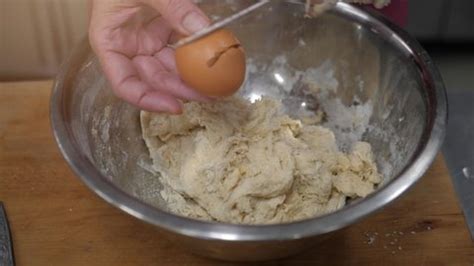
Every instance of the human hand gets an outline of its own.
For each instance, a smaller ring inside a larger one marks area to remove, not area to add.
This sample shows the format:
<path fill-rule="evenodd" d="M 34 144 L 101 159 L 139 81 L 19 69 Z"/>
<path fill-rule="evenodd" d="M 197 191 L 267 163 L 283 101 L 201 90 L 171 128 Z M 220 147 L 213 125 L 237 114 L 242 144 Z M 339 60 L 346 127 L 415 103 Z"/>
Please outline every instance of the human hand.
<path fill-rule="evenodd" d="M 408 0 L 392 0 L 390 5 L 389 5 L 381 10 L 381 13 L 388 17 L 389 18 L 394 22 L 400 26 L 402 27 L 406 25 L 408 18 Z"/>
<path fill-rule="evenodd" d="M 201 95 L 183 83 L 179 77 L 176 68 L 174 52 L 171 48 L 167 47 L 168 42 L 179 35 L 189 35 L 209 25 L 210 21 L 200 9 L 189 0 L 93 0 L 91 17 L 89 29 L 89 37 L 92 48 L 98 57 L 103 70 L 115 94 L 124 100 L 144 110 L 179 114 L 182 110 L 181 100 L 209 101 L 207 97 Z"/>
<path fill-rule="evenodd" d="M 349 0 L 349 2 L 356 4 L 367 4 L 363 7 L 370 9 L 376 9 L 396 23 L 401 26 L 404 26 L 406 23 L 408 15 L 408 0 Z M 313 13 L 316 15 L 323 12 L 331 7 L 331 5 L 335 5 L 339 0 L 306 0 L 306 12 L 309 14 Z M 318 5 L 316 9 L 311 11 L 311 5 Z"/>

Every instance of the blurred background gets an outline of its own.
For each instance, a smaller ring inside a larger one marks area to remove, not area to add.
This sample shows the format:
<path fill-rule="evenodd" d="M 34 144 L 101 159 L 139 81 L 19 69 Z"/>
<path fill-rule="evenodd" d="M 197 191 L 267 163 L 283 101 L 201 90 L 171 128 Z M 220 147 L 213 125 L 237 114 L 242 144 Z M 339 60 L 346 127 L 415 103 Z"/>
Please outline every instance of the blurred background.
<path fill-rule="evenodd" d="M 470 89 L 474 91 L 474 0 L 409 0 L 409 12 L 408 23 L 406 29 L 419 40 L 437 64 L 442 74 L 448 90 L 463 90 Z"/>
<path fill-rule="evenodd" d="M 53 77 L 56 73 L 61 63 L 74 45 L 87 31 L 87 11 L 86 0 L 0 0 L 0 81 L 30 79 L 45 79 Z"/>
<path fill-rule="evenodd" d="M 61 63 L 73 47 L 87 32 L 87 21 L 88 14 L 86 0 L 0 0 L 0 81 L 17 80 L 46 79 L 53 78 Z M 409 14 L 406 29 L 420 40 L 439 66 L 447 86 L 451 90 L 463 90 L 474 87 L 474 0 L 409 0 Z"/>

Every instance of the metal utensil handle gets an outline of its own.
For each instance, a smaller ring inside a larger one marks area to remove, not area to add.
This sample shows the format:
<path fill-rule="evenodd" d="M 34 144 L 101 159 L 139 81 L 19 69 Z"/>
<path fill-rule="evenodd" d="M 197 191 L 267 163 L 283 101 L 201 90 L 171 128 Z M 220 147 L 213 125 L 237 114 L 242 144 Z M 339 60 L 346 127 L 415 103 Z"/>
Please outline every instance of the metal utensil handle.
<path fill-rule="evenodd" d="M 222 20 L 217 22 L 206 28 L 200 31 L 181 40 L 174 44 L 170 45 L 171 47 L 175 49 L 179 47 L 187 44 L 203 37 L 215 31 L 224 27 L 234 21 L 242 17 L 247 15 L 261 7 L 270 2 L 270 0 L 262 0 L 232 15 Z"/>
<path fill-rule="evenodd" d="M 5 211 L 3 207 L 3 203 L 0 202 L 0 265 L 5 266 L 14 266 L 13 245 L 12 246 L 11 236 Z"/>

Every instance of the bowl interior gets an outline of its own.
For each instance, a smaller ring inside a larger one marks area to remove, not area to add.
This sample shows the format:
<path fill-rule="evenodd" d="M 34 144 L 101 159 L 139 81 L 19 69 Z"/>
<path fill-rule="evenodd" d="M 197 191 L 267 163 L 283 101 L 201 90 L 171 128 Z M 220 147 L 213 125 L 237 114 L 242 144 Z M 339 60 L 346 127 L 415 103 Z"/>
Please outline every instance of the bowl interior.
<path fill-rule="evenodd" d="M 381 38 L 377 28 L 365 24 L 356 17 L 345 16 L 343 8 L 326 14 L 316 19 L 304 19 L 304 5 L 287 2 L 273 1 L 268 6 L 230 26 L 241 41 L 248 57 L 247 79 L 239 93 L 251 102 L 265 95 L 281 99 L 290 115 L 298 118 L 312 111 L 323 110 L 327 116 L 327 121 L 322 124 L 334 130 L 341 149 L 348 149 L 354 141 L 363 140 L 372 144 L 375 159 L 384 179 L 379 189 L 398 177 L 399 173 L 410 164 L 420 147 L 427 123 L 427 101 L 420 72 L 407 52 L 396 45 L 390 37 Z M 116 98 L 113 94 L 103 76 L 97 61 L 86 44 L 81 49 L 83 56 L 82 63 L 76 66 L 74 78 L 70 86 L 65 86 L 62 98 L 67 125 L 71 133 L 71 140 L 85 159 L 90 161 L 112 185 L 160 210 L 166 210 L 166 205 L 160 195 L 161 185 L 159 179 L 150 167 L 151 162 L 141 136 L 139 121 L 139 110 Z M 230 1 L 208 0 L 201 5 L 215 20 L 247 5 L 252 1 Z"/>

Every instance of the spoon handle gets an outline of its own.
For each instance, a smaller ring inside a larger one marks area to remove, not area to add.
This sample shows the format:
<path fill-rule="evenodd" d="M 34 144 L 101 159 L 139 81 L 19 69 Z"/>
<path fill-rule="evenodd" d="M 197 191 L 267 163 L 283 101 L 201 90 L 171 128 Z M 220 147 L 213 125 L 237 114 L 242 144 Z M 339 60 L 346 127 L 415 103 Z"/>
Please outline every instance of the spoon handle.
<path fill-rule="evenodd" d="M 179 47 L 190 43 L 226 26 L 227 25 L 236 20 L 247 15 L 270 2 L 270 0 L 262 0 L 232 15 L 224 19 L 219 21 L 204 29 L 194 34 L 182 39 L 174 44 L 170 45 L 171 47 L 175 49 Z"/>

